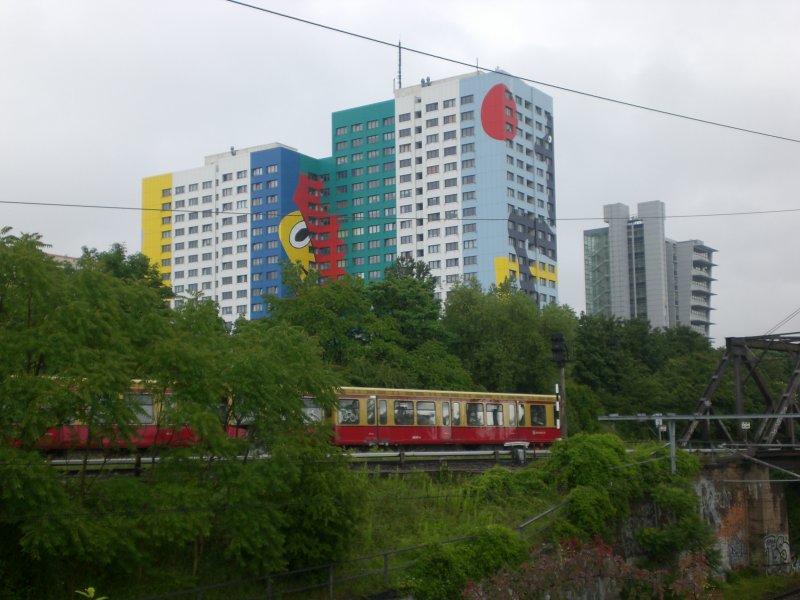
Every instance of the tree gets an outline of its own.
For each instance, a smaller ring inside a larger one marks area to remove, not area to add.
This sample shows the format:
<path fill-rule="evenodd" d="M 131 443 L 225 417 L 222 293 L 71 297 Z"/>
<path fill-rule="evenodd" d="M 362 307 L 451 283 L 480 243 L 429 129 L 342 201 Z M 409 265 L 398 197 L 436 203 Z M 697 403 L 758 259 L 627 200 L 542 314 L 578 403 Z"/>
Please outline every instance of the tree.
<path fill-rule="evenodd" d="M 156 265 L 150 263 L 149 258 L 141 253 L 128 254 L 124 244 L 114 243 L 109 250 L 101 252 L 94 248 L 90 249 L 84 246 L 82 250 L 82 255 L 78 262 L 78 268 L 85 268 L 90 265 L 99 267 L 102 271 L 120 279 L 135 280 L 143 280 L 151 287 L 159 292 L 160 297 L 165 300 L 172 297 L 172 290 L 164 284 L 161 276 Z"/>
<path fill-rule="evenodd" d="M 400 259 L 386 270 L 385 279 L 369 286 L 368 291 L 374 314 L 380 321 L 389 322 L 386 326 L 397 330 L 400 335 L 398 342 L 404 349 L 411 350 L 430 340 L 442 341 L 444 335 L 440 320 L 441 304 L 434 294 L 435 284 L 427 264 L 409 259 Z"/>
<path fill-rule="evenodd" d="M 507 284 L 484 293 L 476 283 L 470 283 L 451 290 L 446 302 L 443 324 L 448 334 L 451 353 L 459 357 L 478 385 L 488 390 L 523 393 L 542 393 L 550 390 L 557 379 L 555 368 L 551 361 L 549 336 L 545 337 L 545 329 L 539 308 L 523 293 Z"/>

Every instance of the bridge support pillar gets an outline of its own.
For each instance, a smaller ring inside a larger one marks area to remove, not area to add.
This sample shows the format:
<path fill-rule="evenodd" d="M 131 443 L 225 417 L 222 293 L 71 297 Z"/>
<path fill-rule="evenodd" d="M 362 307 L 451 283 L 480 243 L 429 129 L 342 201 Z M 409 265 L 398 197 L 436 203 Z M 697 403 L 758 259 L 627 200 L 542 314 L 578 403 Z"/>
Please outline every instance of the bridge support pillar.
<path fill-rule="evenodd" d="M 745 461 L 741 457 L 706 463 L 696 481 L 695 487 L 701 501 L 701 512 L 704 519 L 715 528 L 723 569 L 730 570 L 742 567 L 753 567 L 767 573 L 789 570 L 791 563 L 787 509 L 783 484 L 770 482 L 770 470 L 767 466 Z"/>

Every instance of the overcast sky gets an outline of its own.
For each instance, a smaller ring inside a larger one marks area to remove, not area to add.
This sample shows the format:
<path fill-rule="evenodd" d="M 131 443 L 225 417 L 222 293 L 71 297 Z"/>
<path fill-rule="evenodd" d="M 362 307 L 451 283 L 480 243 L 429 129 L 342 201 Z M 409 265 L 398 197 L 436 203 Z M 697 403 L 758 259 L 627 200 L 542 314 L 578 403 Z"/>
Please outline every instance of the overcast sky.
<path fill-rule="evenodd" d="M 217 0 L 0 1 L 0 200 L 140 207 L 141 177 L 200 166 L 206 154 L 280 141 L 313 156 L 330 156 L 330 112 L 391 98 L 397 75 L 397 50 Z M 800 3 L 791 0 L 737 1 L 449 1 L 253 0 L 253 4 L 441 55 L 543 82 L 796 139 L 800 138 Z M 800 212 L 737 216 L 685 217 L 700 214 L 800 209 L 800 145 L 633 109 L 542 86 L 554 98 L 560 299 L 578 312 L 584 309 L 582 230 L 602 226 L 602 205 L 617 202 L 634 205 L 651 199 L 666 202 L 666 235 L 674 240 L 699 239 L 718 250 L 712 334 L 719 345 L 726 336 L 761 335 L 800 307 L 800 283 L 798 279 Z M 39 232 L 55 253 L 79 256 L 82 245 L 106 250 L 113 242 L 123 242 L 132 253 L 141 249 L 139 211 L 0 205 L 0 223 L 20 232 Z M 468 68 L 403 52 L 403 83 L 461 74 Z M 778 331 L 800 331 L 799 316 Z"/>

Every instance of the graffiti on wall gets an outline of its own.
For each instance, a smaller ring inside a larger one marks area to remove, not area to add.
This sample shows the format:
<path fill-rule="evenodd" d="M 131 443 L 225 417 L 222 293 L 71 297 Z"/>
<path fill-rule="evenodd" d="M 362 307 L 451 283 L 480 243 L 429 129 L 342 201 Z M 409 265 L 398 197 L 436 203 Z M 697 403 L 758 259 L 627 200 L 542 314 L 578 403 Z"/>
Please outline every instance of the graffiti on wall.
<path fill-rule="evenodd" d="M 791 556 L 790 551 L 789 537 L 785 534 L 780 533 L 778 534 L 768 534 L 764 536 L 765 564 L 769 567 L 780 567 L 789 565 Z"/>

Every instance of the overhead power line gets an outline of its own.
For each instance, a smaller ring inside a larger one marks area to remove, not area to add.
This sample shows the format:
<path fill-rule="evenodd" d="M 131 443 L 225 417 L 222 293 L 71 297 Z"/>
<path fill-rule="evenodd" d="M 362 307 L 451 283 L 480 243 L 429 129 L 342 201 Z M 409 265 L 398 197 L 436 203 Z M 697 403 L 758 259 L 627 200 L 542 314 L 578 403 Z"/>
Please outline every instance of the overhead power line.
<path fill-rule="evenodd" d="M 0 200 L 0 204 L 7 204 L 31 206 L 91 209 L 106 210 L 147 211 L 181 213 L 202 213 L 202 210 L 149 208 L 141 207 L 91 204 L 79 204 Z M 663 219 L 722 217 L 759 215 L 800 212 L 800 208 L 726 212 L 668 215 L 664 215 Z M 334 217 L 343 222 L 394 222 L 398 220 L 397 216 L 370 218 L 359 218 L 349 215 L 330 214 L 330 217 Z M 457 217 L 453 218 L 442 218 L 441 221 L 468 221 L 472 222 L 493 221 L 505 221 L 509 219 L 503 217 L 491 218 L 467 217 L 469 218 Z M 605 217 L 557 217 L 555 221 L 606 221 Z M 215 215 L 249 215 L 249 212 L 216 210 Z M 635 220 L 643 220 L 663 217 L 631 217 Z M 629 220 L 629 217 L 614 217 L 607 220 Z"/>
<path fill-rule="evenodd" d="M 508 75 L 529 83 L 593 99 L 628 107 L 708 125 L 794 143 L 800 143 L 799 139 L 746 128 L 666 110 L 609 97 L 509 73 Z M 225 0 L 226 2 L 279 17 L 392 48 L 405 51 L 484 72 L 494 71 L 478 65 L 431 52 L 418 49 L 366 35 L 343 29 L 269 9 L 237 0 Z"/>

